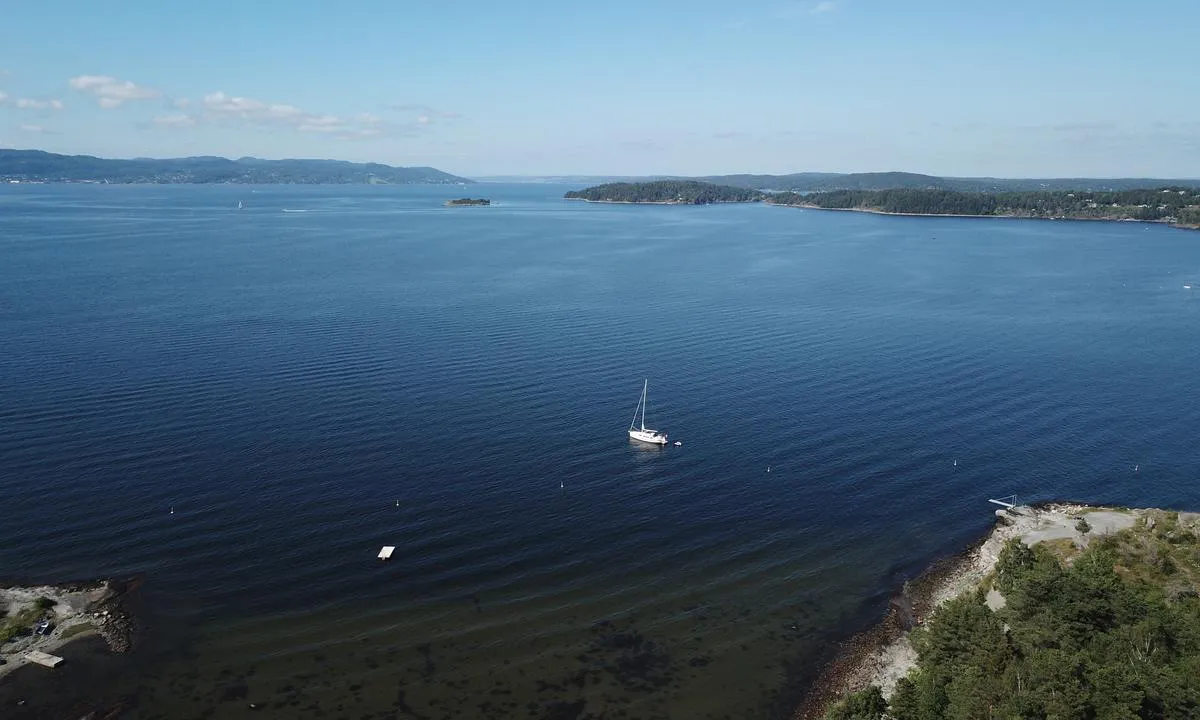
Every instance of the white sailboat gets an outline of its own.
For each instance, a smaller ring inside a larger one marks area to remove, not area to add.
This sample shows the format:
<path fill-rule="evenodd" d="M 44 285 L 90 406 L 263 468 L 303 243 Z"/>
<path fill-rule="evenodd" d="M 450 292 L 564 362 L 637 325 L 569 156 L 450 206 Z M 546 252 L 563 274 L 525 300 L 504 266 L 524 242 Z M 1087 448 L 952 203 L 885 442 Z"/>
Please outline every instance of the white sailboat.
<path fill-rule="evenodd" d="M 661 445 L 667 445 L 667 433 L 645 428 L 646 403 L 648 386 L 648 378 L 644 384 L 643 391 L 628 432 L 630 438 L 636 440 L 647 443 Z M 640 413 L 640 424 L 639 421 L 639 411 Z"/>

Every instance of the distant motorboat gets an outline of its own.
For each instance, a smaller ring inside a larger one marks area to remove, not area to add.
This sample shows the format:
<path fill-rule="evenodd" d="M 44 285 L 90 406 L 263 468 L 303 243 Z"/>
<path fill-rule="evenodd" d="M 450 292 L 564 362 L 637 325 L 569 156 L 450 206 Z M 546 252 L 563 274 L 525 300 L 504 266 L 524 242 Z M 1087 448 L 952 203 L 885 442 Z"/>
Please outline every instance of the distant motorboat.
<path fill-rule="evenodd" d="M 651 444 L 666 445 L 668 441 L 666 433 L 651 429 L 645 427 L 646 404 L 648 385 L 648 378 L 644 383 L 643 393 L 635 410 L 634 416 L 628 431 L 628 435 L 632 439 Z M 640 413 L 640 424 L 639 421 L 639 411 Z"/>

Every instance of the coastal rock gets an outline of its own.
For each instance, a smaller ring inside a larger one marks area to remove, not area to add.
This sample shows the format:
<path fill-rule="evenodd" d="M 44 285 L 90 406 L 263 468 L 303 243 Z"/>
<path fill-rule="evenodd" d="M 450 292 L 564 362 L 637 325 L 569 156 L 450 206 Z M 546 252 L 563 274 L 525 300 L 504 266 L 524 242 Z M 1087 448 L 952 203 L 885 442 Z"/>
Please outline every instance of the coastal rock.
<path fill-rule="evenodd" d="M 37 634 L 29 626 L 12 641 L 0 645 L 0 676 L 26 665 L 29 651 L 36 650 L 52 654 L 58 648 L 78 637 L 93 633 L 102 637 L 112 652 L 123 653 L 133 649 L 137 627 L 136 618 L 130 607 L 131 596 L 141 584 L 140 577 L 126 580 L 112 580 L 89 583 L 68 583 L 56 586 L 12 586 L 0 588 L 0 607 L 11 618 L 27 619 L 30 626 L 43 617 L 51 622 L 51 632 L 44 635 Z M 46 609 L 36 614 L 35 607 Z"/>
<path fill-rule="evenodd" d="M 1150 526 L 1154 511 L 1091 507 L 1071 504 L 1051 504 L 1038 507 L 1020 507 L 1003 512 L 1004 516 L 983 539 L 956 558 L 936 564 L 919 577 L 906 584 L 899 596 L 891 601 L 887 614 L 878 625 L 847 640 L 819 676 L 807 696 L 793 714 L 794 720 L 817 720 L 842 695 L 864 689 L 871 685 L 879 686 L 885 697 L 890 697 L 898 681 L 917 665 L 917 654 L 909 639 L 911 626 L 921 624 L 949 600 L 976 588 L 995 567 L 1001 550 L 1010 539 L 1018 537 L 1028 545 L 1051 540 L 1070 539 L 1083 547 L 1092 536 L 1100 536 L 1133 526 L 1140 517 Z M 1080 515 L 1086 515 L 1092 529 L 1086 536 L 1074 527 Z M 1005 599 L 998 592 L 988 596 L 989 603 L 1001 607 Z M 905 608 L 912 615 L 913 625 L 905 624 Z"/>

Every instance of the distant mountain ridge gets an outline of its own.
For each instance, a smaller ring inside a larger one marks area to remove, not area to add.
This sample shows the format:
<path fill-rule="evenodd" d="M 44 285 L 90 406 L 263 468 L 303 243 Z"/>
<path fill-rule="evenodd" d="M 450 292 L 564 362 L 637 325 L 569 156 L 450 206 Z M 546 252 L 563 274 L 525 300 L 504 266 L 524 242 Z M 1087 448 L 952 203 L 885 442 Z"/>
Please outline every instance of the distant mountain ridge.
<path fill-rule="evenodd" d="M 240 184 L 464 184 L 474 182 L 430 167 L 397 167 L 376 163 L 354 163 L 345 161 L 302 159 L 266 160 L 247 156 L 234 160 L 221 157 L 205 156 L 164 159 L 109 159 L 83 155 L 63 155 L 36 150 L 0 149 L 0 181 L 183 184 L 235 183 Z"/>
<path fill-rule="evenodd" d="M 804 192 L 821 192 L 839 190 L 890 190 L 895 189 L 948 190 L 964 192 L 1046 191 L 1069 190 L 1101 192 L 1129 190 L 1151 187 L 1200 187 L 1200 179 L 1110 178 L 1029 178 L 945 177 L 905 172 L 834 173 L 818 172 L 802 172 L 782 175 L 758 174 L 738 174 L 698 176 L 664 175 L 634 176 L 495 176 L 477 179 L 487 182 L 557 183 L 595 185 L 614 182 L 641 183 L 665 180 L 706 182 L 719 185 L 761 190 Z"/>
<path fill-rule="evenodd" d="M 1116 191 L 1155 187 L 1200 187 L 1200 179 L 1108 178 L 1036 178 L 944 177 L 904 172 L 870 172 L 866 173 L 799 173 L 784 175 L 720 175 L 694 178 L 705 182 L 764 190 L 788 190 L 798 192 L 815 192 L 839 190 L 883 190 L 900 189 L 945 190 L 965 192 L 1043 191 L 1066 190 L 1097 191 Z"/>

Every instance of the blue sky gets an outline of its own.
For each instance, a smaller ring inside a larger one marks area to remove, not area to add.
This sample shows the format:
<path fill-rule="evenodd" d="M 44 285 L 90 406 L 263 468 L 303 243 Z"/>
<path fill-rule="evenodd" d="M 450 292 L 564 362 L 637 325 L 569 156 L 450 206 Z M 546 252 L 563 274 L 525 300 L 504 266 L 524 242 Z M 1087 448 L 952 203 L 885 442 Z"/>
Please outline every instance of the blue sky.
<path fill-rule="evenodd" d="M 115 3 L 43 1 L 4 4 L 0 37 L 0 145 L 114 157 L 201 155 L 328 158 L 433 166 L 459 174 L 621 174 L 903 170 L 947 175 L 1200 177 L 1200 40 L 1200 1 L 1172 0 L 1141 4 L 1071 0 L 988 2 L 965 0 L 758 0 L 752 3 L 658 0 L 475 2 L 256 0 L 252 2 L 131 0 Z"/>

